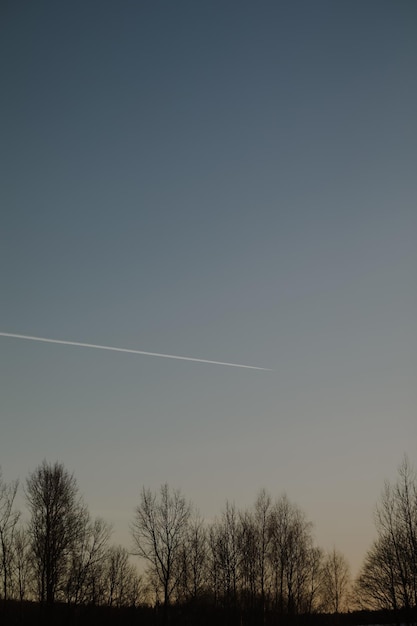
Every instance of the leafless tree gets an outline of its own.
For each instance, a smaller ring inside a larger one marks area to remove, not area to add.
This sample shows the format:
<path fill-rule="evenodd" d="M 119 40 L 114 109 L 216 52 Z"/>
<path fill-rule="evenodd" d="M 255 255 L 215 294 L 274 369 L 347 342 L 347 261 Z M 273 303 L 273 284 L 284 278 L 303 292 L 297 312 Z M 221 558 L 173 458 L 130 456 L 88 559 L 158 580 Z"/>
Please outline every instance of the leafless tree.
<path fill-rule="evenodd" d="M 361 596 L 363 602 L 374 608 L 408 609 L 417 606 L 417 476 L 405 457 L 399 469 L 398 479 L 395 484 L 386 483 L 376 510 L 375 519 L 378 537 L 365 557 L 365 561 L 359 576 L 356 587 Z"/>
<path fill-rule="evenodd" d="M 255 502 L 253 516 L 256 532 L 258 547 L 256 559 L 257 567 L 257 575 L 259 586 L 259 590 L 261 598 L 261 606 L 263 612 L 266 607 L 266 599 L 269 592 L 271 581 L 270 573 L 268 570 L 268 556 L 271 540 L 272 500 L 270 495 L 263 489 L 259 493 Z"/>
<path fill-rule="evenodd" d="M 257 606 L 259 590 L 258 586 L 259 576 L 259 563 L 258 558 L 261 547 L 259 543 L 258 529 L 255 521 L 253 512 L 251 510 L 240 512 L 239 521 L 240 525 L 239 534 L 240 593 L 242 605 L 252 610 Z"/>
<path fill-rule="evenodd" d="M 135 606 L 140 599 L 142 585 L 142 581 L 135 568 L 129 561 L 129 554 L 127 550 L 121 546 L 112 546 L 108 551 L 104 573 L 105 593 L 103 602 L 109 606 L 123 607 L 121 606 Z"/>
<path fill-rule="evenodd" d="M 225 607 L 234 607 L 236 604 L 241 572 L 241 527 L 238 513 L 234 505 L 227 502 L 220 520 L 216 522 L 211 526 L 209 534 L 211 582 L 215 598 L 221 602 Z"/>
<path fill-rule="evenodd" d="M 94 601 L 94 592 L 95 579 L 100 573 L 102 564 L 106 559 L 108 547 L 108 543 L 111 533 L 111 527 L 103 520 L 98 518 L 91 522 L 89 514 L 84 510 L 82 517 L 85 519 L 80 519 L 79 532 L 72 546 L 69 557 L 69 565 L 66 583 L 66 598 L 69 603 L 76 604 Z"/>
<path fill-rule="evenodd" d="M 350 569 L 347 561 L 343 554 L 334 549 L 327 554 L 324 560 L 322 571 L 322 579 L 323 609 L 329 612 L 336 613 L 347 610 L 350 588 Z"/>
<path fill-rule="evenodd" d="M 407 588 L 407 595 L 404 591 L 404 600 L 407 598 L 409 605 L 417 608 L 417 476 L 410 464 L 406 456 L 399 469 L 399 477 L 394 488 L 394 495 L 397 505 L 397 517 L 398 533 L 401 538 L 399 541 L 400 545 L 398 558 L 404 562 L 403 568 L 405 572 L 404 580 L 404 584 Z"/>
<path fill-rule="evenodd" d="M 269 561 L 273 577 L 273 588 L 274 604 L 279 613 L 299 613 L 309 601 L 311 588 L 311 552 L 314 548 L 311 531 L 313 526 L 306 519 L 304 513 L 284 495 L 275 504 L 272 511 L 270 528 L 271 538 L 269 550 Z"/>
<path fill-rule="evenodd" d="M 71 551 L 83 530 L 85 522 L 85 507 L 78 493 L 78 488 L 74 475 L 69 473 L 61 463 L 49 464 L 44 460 L 29 476 L 26 483 L 26 497 L 31 516 L 29 524 L 29 532 L 36 576 L 38 585 L 38 596 L 41 602 L 50 605 L 54 603 L 57 594 L 62 588 L 69 565 Z"/>
<path fill-rule="evenodd" d="M 26 527 L 21 526 L 17 528 L 14 537 L 13 551 L 14 557 L 13 596 L 21 601 L 21 602 L 27 598 L 33 573 L 32 568 L 32 563 L 30 549 L 30 539 Z"/>
<path fill-rule="evenodd" d="M 271 525 L 272 503 L 271 497 L 265 490 L 261 489 L 252 508 L 240 513 L 240 548 L 241 558 L 240 562 L 241 576 L 241 592 L 246 603 L 251 609 L 258 608 L 263 616 L 264 616 L 271 583 L 271 573 L 268 564 L 268 555 L 271 538 Z"/>
<path fill-rule="evenodd" d="M 0 568 L 2 583 L 2 592 L 4 603 L 9 599 L 9 592 L 12 582 L 13 554 L 14 537 L 18 520 L 21 514 L 14 509 L 14 503 L 18 487 L 18 481 L 7 483 L 3 480 L 0 468 L 0 564 Z"/>
<path fill-rule="evenodd" d="M 364 609 L 368 608 L 376 610 L 380 609 L 397 610 L 401 604 L 397 594 L 396 573 L 396 563 L 395 556 L 390 543 L 387 537 L 379 537 L 373 543 L 366 556 L 358 578 L 355 584 L 355 593 L 357 600 L 358 608 Z"/>
<path fill-rule="evenodd" d="M 180 566 L 181 578 L 179 586 L 179 599 L 189 602 L 197 600 L 204 592 L 207 580 L 207 558 L 208 554 L 207 535 L 203 520 L 197 513 L 193 513 L 190 518 L 186 537 L 182 549 L 180 559 Z"/>
<path fill-rule="evenodd" d="M 181 578 L 181 569 L 180 565 L 182 549 L 187 538 L 191 507 L 179 490 L 171 490 L 166 483 L 161 488 L 158 496 L 148 489 L 142 489 L 140 504 L 136 508 L 135 517 L 131 529 L 135 547 L 135 553 L 144 559 L 148 564 L 151 576 L 162 586 L 163 603 L 166 610 L 176 591 Z"/>
<path fill-rule="evenodd" d="M 304 598 L 304 602 L 300 611 L 308 614 L 314 613 L 322 609 L 321 595 L 322 585 L 322 565 L 324 556 L 322 548 L 312 545 L 308 551 L 305 565 L 306 571 Z"/>

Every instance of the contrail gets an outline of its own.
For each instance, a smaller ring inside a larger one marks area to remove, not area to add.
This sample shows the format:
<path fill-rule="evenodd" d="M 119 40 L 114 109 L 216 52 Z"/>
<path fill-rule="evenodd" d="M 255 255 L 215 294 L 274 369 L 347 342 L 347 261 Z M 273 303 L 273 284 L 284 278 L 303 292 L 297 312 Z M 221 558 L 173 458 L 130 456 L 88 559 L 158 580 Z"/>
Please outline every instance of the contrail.
<path fill-rule="evenodd" d="M 0 332 L 0 336 L 4 337 L 49 343 L 74 346 L 104 350 L 148 356 L 187 361 L 240 368 L 267 371 L 273 371 L 269 368 L 261 367 L 249 365 L 217 361 L 199 358 L 166 354 L 145 351 L 133 349 L 123 348 L 71 341 L 31 336 L 4 332 Z"/>

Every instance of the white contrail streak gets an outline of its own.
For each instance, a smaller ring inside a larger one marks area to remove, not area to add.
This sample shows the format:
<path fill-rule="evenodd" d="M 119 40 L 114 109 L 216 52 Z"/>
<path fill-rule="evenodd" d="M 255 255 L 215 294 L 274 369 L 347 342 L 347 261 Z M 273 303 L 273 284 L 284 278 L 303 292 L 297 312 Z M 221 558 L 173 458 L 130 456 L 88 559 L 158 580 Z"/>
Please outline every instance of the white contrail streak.
<path fill-rule="evenodd" d="M 273 371 L 269 368 L 225 362 L 216 361 L 198 358 L 150 352 L 140 350 L 108 346 L 72 341 L 54 339 L 3 332 L 0 332 L 0 336 L 4 337 L 56 344 L 75 346 L 89 348 L 142 355 L 147 356 L 160 357 L 168 359 L 182 360 L 187 361 L 240 368 L 267 371 Z"/>

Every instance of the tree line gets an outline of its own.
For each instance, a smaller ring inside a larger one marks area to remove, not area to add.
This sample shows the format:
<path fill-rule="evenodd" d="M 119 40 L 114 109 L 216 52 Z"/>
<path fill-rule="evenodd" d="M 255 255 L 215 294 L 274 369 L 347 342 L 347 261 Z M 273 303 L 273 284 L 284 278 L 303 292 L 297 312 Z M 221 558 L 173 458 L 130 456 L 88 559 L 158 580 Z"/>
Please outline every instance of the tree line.
<path fill-rule="evenodd" d="M 130 550 L 111 544 L 111 526 L 102 519 L 93 519 L 82 497 L 75 477 L 62 464 L 43 461 L 28 477 L 23 487 L 29 517 L 25 523 L 15 505 L 18 481 L 8 483 L 0 477 L 0 591 L 4 613 L 10 603 L 36 602 L 45 615 L 59 604 L 74 610 L 78 607 L 114 607 L 119 608 L 151 607 L 161 623 L 201 610 L 214 610 L 232 618 L 230 623 L 267 624 L 273 619 L 329 613 L 338 614 L 357 608 L 412 611 L 417 609 L 417 478 L 408 461 L 404 459 L 394 484 L 386 483 L 375 511 L 376 538 L 366 555 L 359 576 L 352 582 L 347 558 L 335 548 L 328 553 L 315 544 L 312 525 L 302 510 L 284 494 L 275 500 L 264 490 L 260 491 L 252 507 L 241 511 L 228 501 L 215 522 L 206 523 L 182 493 L 164 484 L 157 493 L 143 487 L 130 527 L 132 545 Z M 134 557 L 139 557 L 141 575 L 135 565 Z"/>

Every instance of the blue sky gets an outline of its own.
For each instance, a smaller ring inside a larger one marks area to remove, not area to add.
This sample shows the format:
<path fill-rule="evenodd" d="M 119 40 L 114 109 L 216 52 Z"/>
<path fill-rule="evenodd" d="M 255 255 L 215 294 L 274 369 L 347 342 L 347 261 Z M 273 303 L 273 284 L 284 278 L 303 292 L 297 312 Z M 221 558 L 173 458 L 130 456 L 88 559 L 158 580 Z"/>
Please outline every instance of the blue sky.
<path fill-rule="evenodd" d="M 74 471 L 91 509 L 114 523 L 117 538 L 128 544 L 128 527 L 142 484 L 156 489 L 164 481 L 182 489 L 208 519 L 219 513 L 227 497 L 240 506 L 249 505 L 263 486 L 276 496 L 285 490 L 311 517 L 320 545 L 342 549 L 356 570 L 373 536 L 372 509 L 385 477 L 392 478 L 405 452 L 417 464 L 416 202 L 417 10 L 414 1 L 178 2 L 7 2 L 2 5 L 0 47 L 3 93 L 2 99 L 0 273 L 1 288 L 0 331 L 101 344 L 270 367 L 274 372 L 258 372 L 0 338 L 1 414 L 0 463 L 7 478 L 23 477 L 43 459 L 58 460 Z"/>

